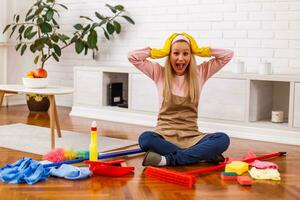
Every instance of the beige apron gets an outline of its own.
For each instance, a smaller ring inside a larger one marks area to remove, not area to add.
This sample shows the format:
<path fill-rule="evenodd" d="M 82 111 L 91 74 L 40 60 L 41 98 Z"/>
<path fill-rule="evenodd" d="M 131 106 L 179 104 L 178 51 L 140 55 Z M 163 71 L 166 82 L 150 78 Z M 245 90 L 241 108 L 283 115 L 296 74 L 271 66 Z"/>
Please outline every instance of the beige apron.
<path fill-rule="evenodd" d="M 187 148 L 192 146 L 196 144 L 200 139 L 204 137 L 205 134 L 198 131 L 197 119 L 198 117 L 198 100 L 193 103 L 189 100 L 189 97 L 183 97 L 172 95 L 172 99 L 167 102 L 163 100 L 161 108 L 159 112 L 157 124 L 155 131 L 168 141 L 182 148 Z"/>

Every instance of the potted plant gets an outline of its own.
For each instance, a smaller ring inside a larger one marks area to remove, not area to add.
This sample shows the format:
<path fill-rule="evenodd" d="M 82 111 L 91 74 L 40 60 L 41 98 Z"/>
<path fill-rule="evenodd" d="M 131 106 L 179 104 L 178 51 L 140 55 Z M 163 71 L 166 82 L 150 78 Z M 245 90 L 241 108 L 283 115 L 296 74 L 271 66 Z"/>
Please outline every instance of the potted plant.
<path fill-rule="evenodd" d="M 60 26 L 57 20 L 59 16 L 59 9 L 69 9 L 63 4 L 59 3 L 55 0 L 37 0 L 28 11 L 23 21 L 18 13 L 13 16 L 13 22 L 9 24 L 4 28 L 3 33 L 8 32 L 10 38 L 14 35 L 16 35 L 16 44 L 15 49 L 22 55 L 29 49 L 34 55 L 34 62 L 38 67 L 37 69 L 29 71 L 23 79 L 23 84 L 28 87 L 43 87 L 47 86 L 47 78 L 48 74 L 45 68 L 48 60 L 52 58 L 58 62 L 62 53 L 63 49 L 72 46 L 75 48 L 76 53 L 87 55 L 89 51 L 92 51 L 93 55 L 99 50 L 97 45 L 98 39 L 98 34 L 97 29 L 101 28 L 106 39 L 110 39 L 112 35 L 121 33 L 121 25 L 117 20 L 121 18 L 125 19 L 129 23 L 134 24 L 134 21 L 128 16 L 124 14 L 125 10 L 123 5 L 117 5 L 113 6 L 106 3 L 107 8 L 112 12 L 112 16 L 105 16 L 96 11 L 94 19 L 86 16 L 79 16 L 85 23 L 76 23 L 73 27 L 75 28 L 73 33 L 69 35 L 59 32 Z M 45 101 L 43 96 L 29 95 L 27 98 L 27 102 L 36 100 Z"/>

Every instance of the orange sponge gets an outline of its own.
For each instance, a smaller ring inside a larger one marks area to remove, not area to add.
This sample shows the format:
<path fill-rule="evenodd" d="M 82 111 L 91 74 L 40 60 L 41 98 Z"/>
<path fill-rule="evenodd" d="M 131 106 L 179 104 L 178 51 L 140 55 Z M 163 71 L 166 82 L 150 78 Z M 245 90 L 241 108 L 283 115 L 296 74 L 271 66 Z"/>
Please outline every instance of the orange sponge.
<path fill-rule="evenodd" d="M 252 179 L 248 176 L 239 176 L 238 175 L 237 180 L 240 185 L 247 186 L 251 186 L 252 184 Z"/>

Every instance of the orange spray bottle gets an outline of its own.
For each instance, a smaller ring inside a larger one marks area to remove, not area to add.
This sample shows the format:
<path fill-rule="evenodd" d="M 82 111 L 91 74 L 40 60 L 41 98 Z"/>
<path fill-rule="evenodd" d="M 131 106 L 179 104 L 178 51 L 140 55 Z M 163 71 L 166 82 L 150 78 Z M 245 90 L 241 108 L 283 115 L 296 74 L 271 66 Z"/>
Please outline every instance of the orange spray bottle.
<path fill-rule="evenodd" d="M 98 149 L 97 145 L 98 143 L 97 134 L 98 136 L 97 129 L 97 125 L 96 121 L 93 121 L 91 127 L 91 139 L 89 149 L 90 153 L 89 154 L 89 160 L 92 161 L 97 161 L 98 159 Z"/>

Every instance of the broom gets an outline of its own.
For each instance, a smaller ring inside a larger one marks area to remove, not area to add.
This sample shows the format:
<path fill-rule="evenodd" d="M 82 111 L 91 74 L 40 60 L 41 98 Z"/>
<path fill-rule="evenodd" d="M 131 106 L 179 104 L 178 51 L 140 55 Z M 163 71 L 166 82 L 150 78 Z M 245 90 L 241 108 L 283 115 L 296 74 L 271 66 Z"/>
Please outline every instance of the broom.
<path fill-rule="evenodd" d="M 184 172 L 179 172 L 166 169 L 148 166 L 145 171 L 147 177 L 149 177 L 157 179 L 162 181 L 171 183 L 176 184 L 190 188 L 192 188 L 196 182 L 196 177 L 193 175 L 205 173 L 217 170 L 223 169 L 227 163 L 225 162 L 218 165 L 190 171 Z M 243 159 L 241 161 L 249 163 L 253 162 L 255 160 L 260 160 L 281 156 L 286 155 L 286 152 L 277 152 L 269 154 Z"/>

